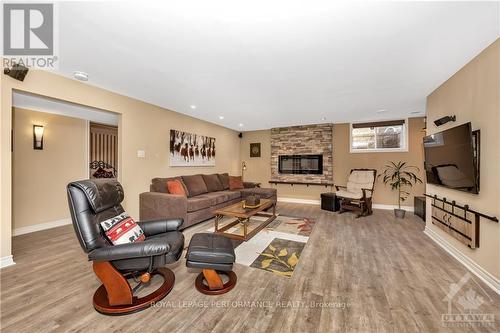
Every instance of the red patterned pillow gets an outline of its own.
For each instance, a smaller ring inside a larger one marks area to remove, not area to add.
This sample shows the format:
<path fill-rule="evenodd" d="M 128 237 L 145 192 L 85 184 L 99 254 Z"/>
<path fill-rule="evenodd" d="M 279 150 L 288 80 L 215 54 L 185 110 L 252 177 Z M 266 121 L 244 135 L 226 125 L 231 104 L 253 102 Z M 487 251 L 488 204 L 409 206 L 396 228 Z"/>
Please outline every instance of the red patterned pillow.
<path fill-rule="evenodd" d="M 129 215 L 125 212 L 124 212 L 114 217 L 101 222 L 101 225 L 106 234 L 107 238 L 110 240 L 113 245 L 125 244 L 130 243 L 144 241 L 145 237 L 143 231 Z"/>

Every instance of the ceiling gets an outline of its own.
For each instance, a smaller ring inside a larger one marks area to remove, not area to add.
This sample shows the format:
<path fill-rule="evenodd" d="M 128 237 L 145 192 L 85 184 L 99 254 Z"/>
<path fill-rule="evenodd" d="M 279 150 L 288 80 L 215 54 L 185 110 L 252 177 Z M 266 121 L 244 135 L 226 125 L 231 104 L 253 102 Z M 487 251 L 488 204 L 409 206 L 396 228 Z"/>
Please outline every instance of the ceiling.
<path fill-rule="evenodd" d="M 243 131 L 302 124 L 363 121 L 424 115 L 426 96 L 500 36 L 499 2 L 405 2 L 271 1 L 199 0 L 195 1 L 79 2 L 59 2 L 59 73 L 71 77 L 74 71 L 85 71 L 89 76 L 88 83 L 230 128 Z"/>

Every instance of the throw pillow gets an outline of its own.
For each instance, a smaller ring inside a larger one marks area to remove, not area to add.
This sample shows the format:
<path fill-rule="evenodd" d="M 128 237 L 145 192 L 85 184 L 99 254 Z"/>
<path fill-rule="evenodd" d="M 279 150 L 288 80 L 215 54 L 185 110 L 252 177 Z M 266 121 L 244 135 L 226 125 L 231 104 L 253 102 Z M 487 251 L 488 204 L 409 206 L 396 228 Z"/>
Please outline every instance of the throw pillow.
<path fill-rule="evenodd" d="M 144 241 L 145 237 L 143 231 L 137 223 L 125 212 L 124 212 L 114 217 L 106 220 L 100 223 L 107 237 L 113 245 L 125 244 L 130 243 Z"/>
<path fill-rule="evenodd" d="M 244 187 L 243 182 L 241 176 L 229 176 L 229 189 L 232 190 L 243 189 Z"/>
<path fill-rule="evenodd" d="M 187 189 L 187 193 L 188 197 L 192 197 L 209 192 L 201 174 L 198 175 L 182 176 L 182 180 L 185 185 Z"/>
<path fill-rule="evenodd" d="M 168 181 L 167 182 L 167 187 L 168 193 L 173 194 L 179 195 L 186 196 L 186 191 L 185 193 L 184 187 L 180 180 L 170 180 Z"/>
<path fill-rule="evenodd" d="M 104 168 L 100 167 L 93 173 L 93 177 L 96 178 L 114 178 L 114 174 L 112 170 L 106 169 L 102 169 Z"/>
<path fill-rule="evenodd" d="M 212 192 L 221 191 L 224 189 L 222 183 L 221 183 L 217 174 L 213 174 L 211 175 L 202 175 L 203 178 L 207 187 L 208 192 Z"/>
<path fill-rule="evenodd" d="M 224 173 L 222 174 L 218 174 L 219 179 L 223 187 L 223 190 L 228 190 L 229 188 L 229 177 L 228 173 Z"/>

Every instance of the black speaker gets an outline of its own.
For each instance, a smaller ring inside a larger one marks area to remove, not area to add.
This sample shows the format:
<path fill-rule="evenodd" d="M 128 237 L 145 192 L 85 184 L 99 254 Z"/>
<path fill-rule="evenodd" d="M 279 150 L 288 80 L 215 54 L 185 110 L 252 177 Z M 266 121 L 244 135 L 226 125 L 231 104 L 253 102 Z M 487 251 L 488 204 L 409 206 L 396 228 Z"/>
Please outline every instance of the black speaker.
<path fill-rule="evenodd" d="M 241 131 L 238 135 L 239 138 L 241 139 L 243 137 L 243 133 Z"/>
<path fill-rule="evenodd" d="M 5 74 L 17 80 L 22 81 L 23 81 L 28 72 L 29 69 L 27 67 L 17 64 L 14 63 L 11 69 L 7 68 L 4 68 L 4 74 Z"/>
<path fill-rule="evenodd" d="M 456 121 L 456 116 L 454 115 L 452 116 L 446 116 L 438 119 L 434 121 L 434 122 L 436 126 L 440 126 L 445 124 L 451 121 Z"/>

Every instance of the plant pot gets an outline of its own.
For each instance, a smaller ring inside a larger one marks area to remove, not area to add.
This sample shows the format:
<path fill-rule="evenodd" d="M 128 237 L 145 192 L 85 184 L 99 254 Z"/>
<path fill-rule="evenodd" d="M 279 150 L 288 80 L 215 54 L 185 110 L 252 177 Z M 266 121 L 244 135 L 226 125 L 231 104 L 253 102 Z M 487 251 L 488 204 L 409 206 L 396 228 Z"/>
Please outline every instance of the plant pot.
<path fill-rule="evenodd" d="M 394 209 L 394 213 L 397 219 L 398 218 L 404 218 L 405 216 L 405 212 L 407 212 L 403 209 Z"/>

